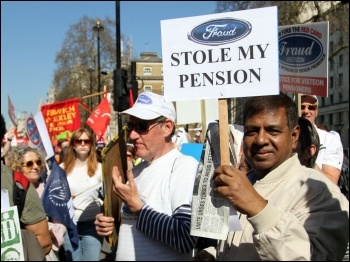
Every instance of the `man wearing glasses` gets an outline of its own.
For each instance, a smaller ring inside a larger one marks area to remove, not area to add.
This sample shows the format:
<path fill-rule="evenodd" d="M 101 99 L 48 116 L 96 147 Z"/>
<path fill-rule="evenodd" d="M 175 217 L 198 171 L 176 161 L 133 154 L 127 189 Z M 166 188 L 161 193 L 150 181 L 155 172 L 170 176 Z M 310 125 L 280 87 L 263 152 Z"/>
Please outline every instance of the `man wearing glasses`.
<path fill-rule="evenodd" d="M 330 179 L 336 184 L 338 184 L 339 177 L 340 177 L 343 159 L 343 147 L 338 133 L 334 132 L 328 132 L 324 130 L 320 129 L 316 126 L 316 118 L 318 114 L 318 101 L 317 96 L 313 95 L 307 95 L 303 94 L 301 97 L 301 116 L 309 120 L 316 128 L 319 136 L 320 142 L 320 150 L 317 157 L 316 162 L 315 168 L 321 171 Z"/>
<path fill-rule="evenodd" d="M 117 261 L 136 260 L 148 260 L 173 261 L 178 260 L 189 261 L 192 257 L 191 252 L 195 245 L 197 238 L 190 235 L 192 192 L 198 163 L 193 157 L 183 155 L 176 148 L 171 139 L 174 134 L 176 114 L 172 102 L 166 102 L 164 97 L 151 92 L 145 92 L 140 94 L 133 107 L 121 113 L 129 115 L 129 121 L 127 125 L 128 135 L 136 151 L 136 156 L 145 160 L 127 172 L 128 184 L 123 184 L 117 168 L 113 168 L 114 191 L 123 201 L 116 259 Z M 102 236 L 107 236 L 113 232 L 113 219 L 99 214 L 96 218 L 95 224 L 98 233 Z"/>

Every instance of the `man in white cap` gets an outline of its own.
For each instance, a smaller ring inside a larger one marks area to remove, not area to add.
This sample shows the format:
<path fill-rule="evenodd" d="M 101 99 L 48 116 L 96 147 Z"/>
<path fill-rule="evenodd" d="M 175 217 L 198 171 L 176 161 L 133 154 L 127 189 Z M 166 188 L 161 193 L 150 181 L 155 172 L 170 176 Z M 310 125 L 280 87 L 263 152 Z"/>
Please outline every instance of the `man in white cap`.
<path fill-rule="evenodd" d="M 173 261 L 177 260 L 188 261 L 192 258 L 191 252 L 198 240 L 190 235 L 192 191 L 198 163 L 193 157 L 184 155 L 177 150 L 171 140 L 174 133 L 176 114 L 172 102 L 165 101 L 164 97 L 152 92 L 145 92 L 139 95 L 133 107 L 121 113 L 129 115 L 127 126 L 129 137 L 136 150 L 136 155 L 144 160 L 127 173 L 128 184 L 123 184 L 116 166 L 113 170 L 114 191 L 123 201 L 121 213 L 121 219 L 116 256 L 116 261 L 137 260 L 148 260 Z M 111 234 L 113 229 L 113 218 L 98 214 L 95 223 L 97 232 L 102 236 L 107 236 Z"/>
<path fill-rule="evenodd" d="M 338 133 L 334 132 L 328 132 L 324 130 L 320 129 L 316 126 L 316 118 L 318 115 L 318 101 L 317 96 L 313 95 L 309 95 L 303 94 L 301 97 L 301 116 L 308 119 L 311 123 L 315 125 L 319 136 L 320 142 L 320 150 L 317 157 L 316 162 L 315 168 L 320 170 L 330 179 L 337 185 L 340 177 L 343 159 L 343 147 Z"/>

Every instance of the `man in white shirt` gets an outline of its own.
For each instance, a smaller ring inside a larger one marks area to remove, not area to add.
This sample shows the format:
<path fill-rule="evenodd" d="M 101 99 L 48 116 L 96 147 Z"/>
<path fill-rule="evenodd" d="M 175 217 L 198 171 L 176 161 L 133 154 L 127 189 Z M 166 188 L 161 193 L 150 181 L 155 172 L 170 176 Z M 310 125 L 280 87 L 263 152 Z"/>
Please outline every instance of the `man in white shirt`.
<path fill-rule="evenodd" d="M 317 167 L 323 173 L 332 181 L 337 185 L 340 177 L 343 159 L 343 147 L 340 138 L 339 134 L 335 132 L 328 132 L 317 127 L 316 124 L 316 118 L 318 115 L 318 101 L 317 96 L 313 95 L 309 95 L 303 94 L 301 97 L 301 117 L 307 118 L 311 123 L 315 125 L 320 139 L 320 150 L 316 162 Z"/>
<path fill-rule="evenodd" d="M 154 260 L 165 261 L 189 261 L 192 257 L 191 252 L 195 245 L 197 238 L 190 235 L 192 192 L 198 163 L 193 157 L 183 155 L 175 146 L 171 139 L 174 133 L 176 114 L 172 102 L 166 102 L 163 96 L 150 92 L 140 94 L 133 107 L 121 113 L 129 115 L 129 120 L 127 127 L 129 137 L 136 151 L 136 155 L 144 160 L 127 173 L 127 184 L 123 184 L 117 167 L 113 167 L 114 192 L 120 197 L 123 202 L 121 210 L 121 225 L 119 231 L 116 261 Z M 102 236 L 109 236 L 113 230 L 113 218 L 98 214 L 95 223 L 98 234 Z"/>

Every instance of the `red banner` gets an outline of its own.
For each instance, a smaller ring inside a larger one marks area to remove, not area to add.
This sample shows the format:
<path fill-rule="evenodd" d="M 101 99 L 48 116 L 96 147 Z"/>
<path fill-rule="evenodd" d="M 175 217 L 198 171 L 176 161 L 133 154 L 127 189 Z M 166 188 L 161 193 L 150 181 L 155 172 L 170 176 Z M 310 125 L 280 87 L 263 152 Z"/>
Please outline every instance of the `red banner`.
<path fill-rule="evenodd" d="M 50 104 L 43 105 L 41 109 L 47 128 L 51 140 L 55 139 L 58 136 L 63 135 L 65 136 L 67 131 L 72 132 L 81 127 L 80 123 L 79 104 L 79 98 L 74 98 L 76 99 L 67 100 L 54 103 Z"/>
<path fill-rule="evenodd" d="M 101 138 L 106 131 L 107 126 L 109 125 L 111 113 L 110 106 L 107 97 L 104 97 L 100 104 L 99 104 L 86 121 L 86 124 L 91 127 L 91 128 L 95 133 L 97 137 L 97 142 Z"/>

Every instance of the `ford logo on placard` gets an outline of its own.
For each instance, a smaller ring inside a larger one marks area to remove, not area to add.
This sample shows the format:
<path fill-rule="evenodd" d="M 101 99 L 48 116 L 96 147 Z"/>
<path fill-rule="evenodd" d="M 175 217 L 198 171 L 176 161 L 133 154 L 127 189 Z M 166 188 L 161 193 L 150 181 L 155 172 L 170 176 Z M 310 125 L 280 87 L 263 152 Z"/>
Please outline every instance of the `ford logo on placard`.
<path fill-rule="evenodd" d="M 320 41 L 314 37 L 309 35 L 301 34 L 295 34 L 291 35 L 284 36 L 279 39 L 279 57 L 280 63 L 286 66 L 293 67 L 305 67 L 317 62 L 321 58 L 323 54 L 323 47 Z"/>
<path fill-rule="evenodd" d="M 237 41 L 245 37 L 251 33 L 252 27 L 250 23 L 243 20 L 227 18 L 217 19 L 208 21 L 197 26 L 188 34 L 188 39 L 192 41 L 200 44 L 213 46 L 230 43 Z"/>

